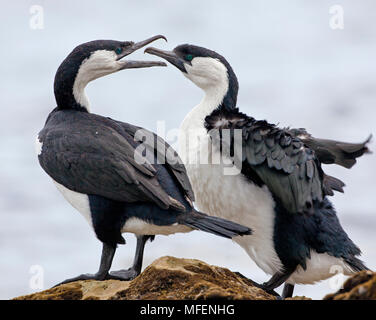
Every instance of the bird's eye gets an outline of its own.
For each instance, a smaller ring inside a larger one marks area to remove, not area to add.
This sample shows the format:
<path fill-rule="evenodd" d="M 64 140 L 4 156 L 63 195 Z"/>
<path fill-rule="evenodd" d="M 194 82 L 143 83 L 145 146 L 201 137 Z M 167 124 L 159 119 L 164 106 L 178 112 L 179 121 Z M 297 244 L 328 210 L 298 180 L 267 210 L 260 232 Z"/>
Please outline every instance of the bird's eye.
<path fill-rule="evenodd" d="M 194 60 L 193 59 L 193 55 L 189 54 L 188 53 L 185 57 L 185 60 L 190 61 Z"/>
<path fill-rule="evenodd" d="M 120 54 L 122 53 L 123 49 L 120 47 L 119 47 L 115 49 L 115 53 L 119 55 Z"/>

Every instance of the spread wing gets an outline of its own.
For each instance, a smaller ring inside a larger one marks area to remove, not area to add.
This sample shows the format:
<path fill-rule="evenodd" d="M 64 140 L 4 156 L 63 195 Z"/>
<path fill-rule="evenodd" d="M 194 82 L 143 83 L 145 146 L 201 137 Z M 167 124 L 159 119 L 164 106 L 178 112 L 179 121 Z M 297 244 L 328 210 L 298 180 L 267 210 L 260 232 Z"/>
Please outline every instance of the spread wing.
<path fill-rule="evenodd" d="M 321 201 L 325 195 L 324 175 L 321 168 L 320 163 L 313 150 L 309 148 L 298 138 L 289 133 L 288 130 L 281 129 L 264 121 L 257 121 L 252 118 L 240 113 L 237 110 L 227 111 L 219 111 L 206 118 L 206 125 L 207 129 L 237 129 L 241 130 L 242 138 L 242 173 L 254 179 L 256 177 L 269 188 L 274 197 L 278 199 L 288 212 L 293 213 L 311 213 L 313 209 L 312 202 L 316 200 Z M 253 174 L 249 174 L 250 170 Z"/>
<path fill-rule="evenodd" d="M 321 168 L 313 151 L 305 146 L 302 142 L 292 136 L 285 131 L 269 125 L 265 122 L 256 122 L 244 129 L 244 146 L 243 150 L 246 164 L 249 164 L 269 189 L 282 203 L 287 210 L 292 213 L 297 213 L 310 212 L 313 207 L 312 201 L 317 200 L 322 201 L 323 197 L 323 190 Z"/>
<path fill-rule="evenodd" d="M 326 139 L 322 139 L 316 138 L 311 135 L 307 133 L 305 129 L 292 129 L 288 131 L 294 136 L 297 137 L 302 141 L 310 148 L 314 150 L 321 163 L 328 164 L 336 164 L 344 167 L 349 169 L 356 163 L 356 159 L 366 153 L 370 152 L 367 146 L 373 136 L 371 134 L 364 142 L 360 143 L 349 143 Z"/>
<path fill-rule="evenodd" d="M 100 195 L 120 202 L 152 202 L 165 209 L 170 208 L 185 211 L 184 205 L 167 194 L 157 179 L 157 167 L 140 154 L 137 148 L 139 143 L 135 143 L 133 137 L 112 120 L 91 114 L 89 119 L 84 118 L 76 124 L 72 124 L 70 128 L 56 125 L 46 125 L 39 135 L 43 142 L 42 152 L 39 156 L 39 160 L 42 167 L 55 181 L 76 192 L 92 195 Z M 184 175 L 182 169 L 179 174 Z M 143 158 L 142 162 L 136 160 Z"/>

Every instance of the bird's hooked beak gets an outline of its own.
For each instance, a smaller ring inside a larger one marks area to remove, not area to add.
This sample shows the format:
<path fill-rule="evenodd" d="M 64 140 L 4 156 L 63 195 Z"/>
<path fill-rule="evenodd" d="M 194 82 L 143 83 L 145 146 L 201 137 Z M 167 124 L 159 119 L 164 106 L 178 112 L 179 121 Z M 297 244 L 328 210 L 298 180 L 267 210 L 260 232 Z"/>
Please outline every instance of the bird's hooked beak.
<path fill-rule="evenodd" d="M 152 47 L 147 47 L 144 52 L 150 54 L 155 55 L 164 59 L 176 67 L 181 71 L 185 73 L 187 72 L 187 71 L 184 64 L 186 62 L 181 58 L 173 51 L 166 51 L 162 50 Z"/>
<path fill-rule="evenodd" d="M 118 61 L 122 64 L 120 70 L 126 69 L 137 68 L 143 68 L 157 66 L 167 66 L 166 63 L 159 61 L 139 61 L 129 60 L 126 60 L 122 61 Z M 166 41 L 168 40 L 162 35 L 157 35 L 142 41 L 136 43 L 132 43 L 129 47 L 125 48 L 123 52 L 119 55 L 117 60 L 119 60 L 139 49 L 159 39 L 163 39 Z"/>

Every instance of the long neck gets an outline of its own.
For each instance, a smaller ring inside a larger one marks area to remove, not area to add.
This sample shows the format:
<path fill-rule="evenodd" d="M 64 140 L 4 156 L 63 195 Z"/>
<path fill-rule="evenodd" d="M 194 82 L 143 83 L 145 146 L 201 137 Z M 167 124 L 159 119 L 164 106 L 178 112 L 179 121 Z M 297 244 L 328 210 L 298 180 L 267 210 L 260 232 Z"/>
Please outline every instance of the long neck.
<path fill-rule="evenodd" d="M 209 88 L 205 91 L 205 95 L 201 102 L 195 107 L 192 111 L 196 113 L 196 115 L 202 123 L 207 115 L 211 114 L 215 109 L 224 107 L 224 99 L 228 93 L 228 89 L 229 85 L 228 81 L 224 81 L 219 85 Z"/>
<path fill-rule="evenodd" d="M 85 93 L 85 88 L 90 80 L 82 69 L 78 67 L 72 67 L 72 65 L 63 62 L 59 68 L 55 76 L 54 89 L 55 97 L 57 104 L 57 108 L 61 110 L 66 110 L 68 109 L 86 112 L 89 112 L 89 102 Z"/>
<path fill-rule="evenodd" d="M 203 128 L 204 126 L 205 117 L 209 115 L 216 109 L 223 109 L 230 110 L 236 108 L 237 97 L 238 91 L 238 83 L 235 74 L 231 71 L 232 72 L 221 81 L 214 86 L 210 87 L 204 89 L 205 95 L 201 102 L 189 112 L 183 121 L 182 125 L 182 129 Z"/>

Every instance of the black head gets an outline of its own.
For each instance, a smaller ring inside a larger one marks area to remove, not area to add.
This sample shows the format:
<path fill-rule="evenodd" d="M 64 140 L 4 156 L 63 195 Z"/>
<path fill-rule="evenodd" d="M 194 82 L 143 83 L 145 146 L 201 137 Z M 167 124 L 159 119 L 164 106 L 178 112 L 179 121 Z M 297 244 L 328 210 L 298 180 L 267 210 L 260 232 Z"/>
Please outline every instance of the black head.
<path fill-rule="evenodd" d="M 179 69 L 188 78 L 199 87 L 206 91 L 220 90 L 223 91 L 223 100 L 221 106 L 227 109 L 231 109 L 236 107 L 238 88 L 239 88 L 237 78 L 231 66 L 223 56 L 214 51 L 202 47 L 186 44 L 177 46 L 173 51 L 165 51 L 151 47 L 149 47 L 144 51 L 146 52 L 163 58 Z"/>
<path fill-rule="evenodd" d="M 140 48 L 158 39 L 162 38 L 166 40 L 164 36 L 159 35 L 137 43 L 129 41 L 101 40 L 91 41 L 80 45 L 75 48 L 60 65 L 55 75 L 54 90 L 57 104 L 59 109 L 87 109 L 86 105 L 87 101 L 83 91 L 87 84 L 91 81 L 104 76 L 121 70 L 133 68 L 142 68 L 156 66 L 165 66 L 165 63 L 157 61 L 142 61 L 120 60 Z"/>

